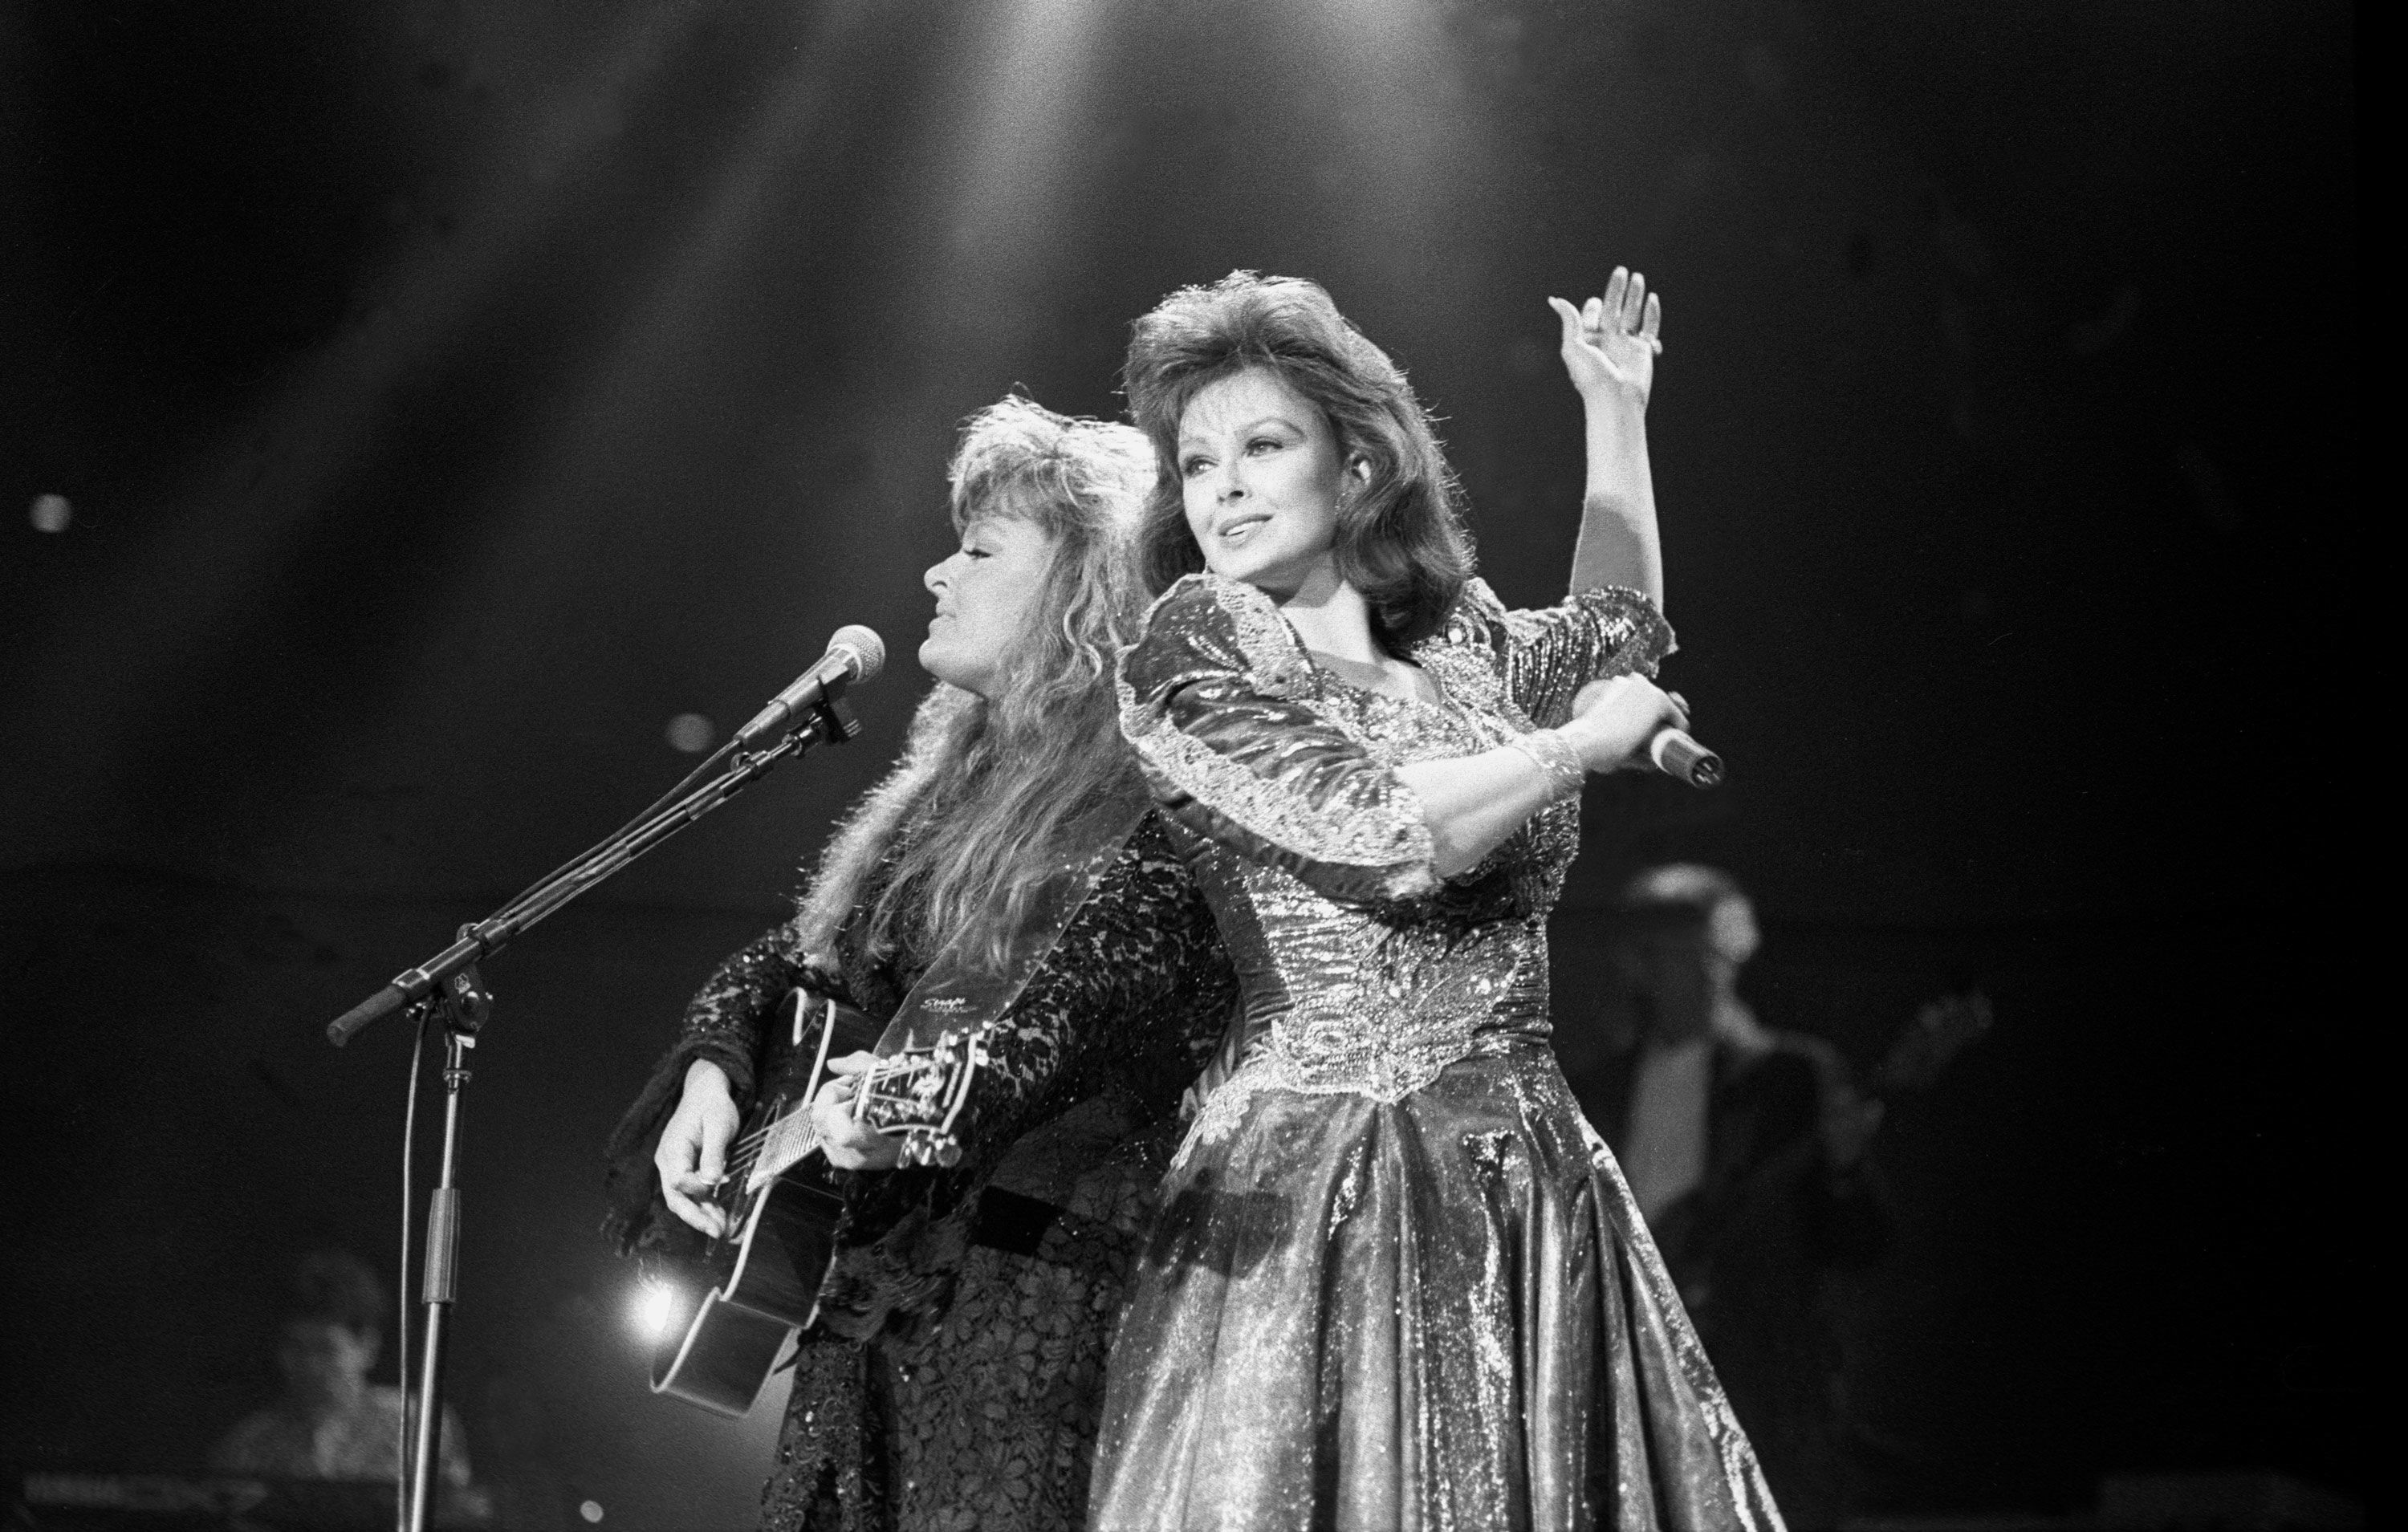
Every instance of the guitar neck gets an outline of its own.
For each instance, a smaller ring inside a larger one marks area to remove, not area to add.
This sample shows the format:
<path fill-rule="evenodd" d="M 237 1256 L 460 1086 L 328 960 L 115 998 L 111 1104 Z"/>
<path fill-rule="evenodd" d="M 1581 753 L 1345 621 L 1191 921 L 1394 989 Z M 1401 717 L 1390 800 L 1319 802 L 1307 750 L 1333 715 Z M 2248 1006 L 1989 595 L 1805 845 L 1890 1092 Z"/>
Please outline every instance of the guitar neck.
<path fill-rule="evenodd" d="M 811 1121 L 808 1100 L 779 1115 L 758 1130 L 758 1145 L 744 1174 L 746 1191 L 755 1191 L 772 1181 L 819 1148 L 821 1139 Z"/>
<path fill-rule="evenodd" d="M 903 1140 L 903 1164 L 954 1164 L 961 1152 L 949 1136 L 967 1101 L 971 1077 L 985 1059 L 978 1032 L 963 1035 L 947 1033 L 930 1046 L 905 1049 L 850 1077 L 851 1112 L 855 1122 Z M 829 1078 L 832 1058 L 874 1041 L 874 1024 L 859 1012 L 797 990 L 790 999 L 794 1010 L 793 1041 L 780 1087 L 768 1096 L 767 1119 L 743 1135 L 731 1170 L 747 1195 L 759 1191 L 824 1146 L 812 1121 L 811 1105 Z"/>

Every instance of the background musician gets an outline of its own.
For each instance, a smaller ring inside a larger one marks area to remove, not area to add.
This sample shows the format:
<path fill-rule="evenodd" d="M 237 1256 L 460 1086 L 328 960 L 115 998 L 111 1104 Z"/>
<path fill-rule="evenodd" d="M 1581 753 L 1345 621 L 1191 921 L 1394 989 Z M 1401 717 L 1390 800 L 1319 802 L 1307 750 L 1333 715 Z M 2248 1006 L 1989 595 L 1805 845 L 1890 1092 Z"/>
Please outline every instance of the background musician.
<path fill-rule="evenodd" d="M 399 1387 L 368 1382 L 381 1347 L 381 1320 L 392 1311 L 376 1271 L 347 1250 L 320 1250 L 303 1257 L 294 1276 L 294 1302 L 279 1331 L 275 1361 L 283 1390 L 276 1401 L 248 1415 L 220 1439 L 209 1455 L 215 1472 L 277 1478 L 398 1482 L 402 1476 L 405 1399 Z M 467 1489 L 471 1476 L 457 1415 L 446 1407 L 440 1439 L 437 1482 L 456 1492 Z"/>
<path fill-rule="evenodd" d="M 1733 878 L 1709 866 L 1681 864 L 1655 867 L 1631 880 L 1619 897 L 1611 949 L 1627 1014 L 1599 1024 L 1619 1031 L 1617 1054 L 1582 1063 L 1583 1039 L 1570 1039 L 1568 1073 L 1592 1121 L 1607 1137 L 1785 1514 L 1798 1526 L 1831 1525 L 1852 1499 L 1851 1425 L 1835 1276 L 1876 1263 L 1891 1245 L 1895 1224 L 1885 1184 L 1870 1151 L 1885 1110 L 1880 1095 L 1860 1091 L 1842 1053 L 1818 1037 L 1764 1027 L 1738 992 L 1740 975 L 1760 942 L 1753 904 Z M 1976 994 L 1927 1005 L 1883 1071 L 1883 1089 L 1909 1088 L 1988 1024 L 1988 1001 Z"/>

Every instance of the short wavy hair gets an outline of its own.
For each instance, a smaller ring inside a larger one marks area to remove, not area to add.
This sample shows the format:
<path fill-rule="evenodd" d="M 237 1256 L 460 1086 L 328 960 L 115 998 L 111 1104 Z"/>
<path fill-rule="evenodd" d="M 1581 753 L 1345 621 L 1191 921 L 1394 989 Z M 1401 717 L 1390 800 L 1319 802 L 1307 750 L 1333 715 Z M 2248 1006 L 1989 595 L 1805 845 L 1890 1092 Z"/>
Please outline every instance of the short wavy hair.
<path fill-rule="evenodd" d="M 1675 863 L 1647 868 L 1626 881 L 1614 901 L 1612 927 L 1616 940 L 1640 943 L 1661 938 L 1706 941 L 1742 963 L 1755 950 L 1753 902 L 1731 874 L 1699 864 Z M 1747 917 L 1746 938 L 1738 938 L 1726 913 L 1735 907 Z"/>
<path fill-rule="evenodd" d="M 1135 637 L 1146 599 L 1132 556 L 1139 508 L 1153 474 L 1145 439 L 1126 424 L 1060 415 L 1015 394 L 967 419 L 949 469 L 952 521 L 958 531 L 989 518 L 1023 519 L 1049 536 L 1053 551 L 1025 631 L 1002 661 L 993 696 L 980 697 L 939 682 L 914 717 L 902 763 L 865 798 L 826 851 L 797 919 L 805 950 L 824 952 L 869 887 L 870 875 L 891 842 L 910 823 L 895 869 L 868 915 L 868 946 L 892 951 L 905 928 L 968 937 L 971 956 L 997 964 L 1054 866 L 1055 850 L 1073 842 L 1089 815 L 1144 799 L 1145 788 L 1118 730 L 1111 670 L 1119 649 Z"/>
<path fill-rule="evenodd" d="M 374 1268 L 355 1253 L 340 1249 L 322 1249 L 305 1255 L 294 1272 L 289 1319 L 336 1324 L 361 1336 L 380 1334 L 382 1323 L 388 1316 L 388 1302 L 382 1283 Z"/>
<path fill-rule="evenodd" d="M 1209 286 L 1192 286 L 1172 294 L 1135 323 L 1122 378 L 1131 414 L 1154 449 L 1156 479 L 1140 534 L 1140 559 L 1148 585 L 1155 592 L 1207 565 L 1186 522 L 1176 449 L 1182 416 L 1197 393 L 1213 382 L 1256 367 L 1271 371 L 1318 408 L 1333 428 L 1344 460 L 1368 468 L 1366 492 L 1340 505 L 1335 552 L 1338 571 L 1368 599 L 1376 637 L 1395 654 L 1440 629 L 1474 569 L 1473 550 L 1463 518 L 1461 493 L 1426 410 L 1399 367 L 1340 314 L 1326 291 L 1313 281 L 1240 270 Z"/>

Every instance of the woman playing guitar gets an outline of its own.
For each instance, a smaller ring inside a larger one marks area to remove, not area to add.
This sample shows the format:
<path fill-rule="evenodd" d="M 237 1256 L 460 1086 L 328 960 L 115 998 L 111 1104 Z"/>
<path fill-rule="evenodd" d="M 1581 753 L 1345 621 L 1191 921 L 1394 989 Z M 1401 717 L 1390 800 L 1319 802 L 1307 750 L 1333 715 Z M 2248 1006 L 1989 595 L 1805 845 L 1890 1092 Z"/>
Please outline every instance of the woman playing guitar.
<path fill-rule="evenodd" d="M 1178 1099 L 1218 1044 L 1236 990 L 1206 903 L 1163 834 L 1115 724 L 1111 666 L 1145 604 L 1129 551 L 1138 503 L 1154 470 L 1144 438 L 1127 427 L 1057 416 L 1016 396 L 981 412 L 967 424 L 949 472 L 959 550 L 925 574 L 937 608 L 918 657 L 936 680 L 894 773 L 866 796 L 828 849 L 796 916 L 725 960 L 689 1006 L 679 1038 L 613 1138 L 614 1198 L 623 1250 L 657 1250 L 731 1234 L 721 1185 L 742 1111 L 752 1104 L 791 990 L 853 1006 L 888 1027 L 880 1052 L 975 1029 L 982 1058 L 952 1129 L 958 1163 L 897 1167 L 898 1141 L 850 1109 L 845 1080 L 823 1094 L 811 1116 L 828 1163 L 852 1171 L 816 1324 L 804 1331 L 763 1524 L 773 1528 L 920 1526 L 969 1512 L 983 1528 L 1082 1525 L 1108 1334 L 1176 1135 Z M 830 1061 L 837 1075 L 857 1077 L 876 1061 L 867 1052 Z"/>

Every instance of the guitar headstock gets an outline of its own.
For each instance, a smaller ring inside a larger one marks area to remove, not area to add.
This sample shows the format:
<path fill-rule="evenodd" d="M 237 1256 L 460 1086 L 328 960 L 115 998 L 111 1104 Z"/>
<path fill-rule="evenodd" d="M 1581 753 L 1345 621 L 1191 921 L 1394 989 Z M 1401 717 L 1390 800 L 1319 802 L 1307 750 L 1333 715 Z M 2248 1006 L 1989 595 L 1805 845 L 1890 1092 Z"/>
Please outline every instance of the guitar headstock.
<path fill-rule="evenodd" d="M 902 1050 L 860 1077 L 853 1099 L 854 1119 L 900 1139 L 901 1165 L 952 1166 L 959 1161 L 962 1150 L 953 1132 L 977 1070 L 988 1062 L 983 1029 L 965 1034 L 947 1032 L 927 1047 Z"/>
<path fill-rule="evenodd" d="M 1933 1084 L 1960 1051 L 1987 1032 L 1994 1024 L 1993 1006 L 1986 995 L 1976 990 L 1937 998 L 1925 1004 L 1899 1037 L 1876 1076 L 1878 1094 L 1885 1095 L 1924 1090 Z"/>

